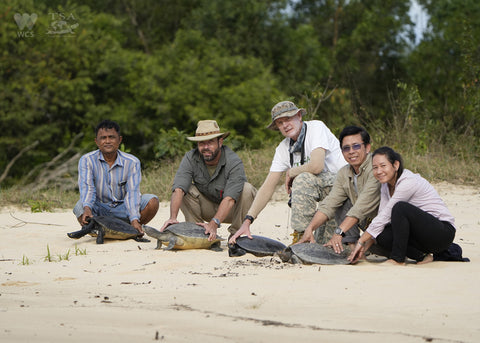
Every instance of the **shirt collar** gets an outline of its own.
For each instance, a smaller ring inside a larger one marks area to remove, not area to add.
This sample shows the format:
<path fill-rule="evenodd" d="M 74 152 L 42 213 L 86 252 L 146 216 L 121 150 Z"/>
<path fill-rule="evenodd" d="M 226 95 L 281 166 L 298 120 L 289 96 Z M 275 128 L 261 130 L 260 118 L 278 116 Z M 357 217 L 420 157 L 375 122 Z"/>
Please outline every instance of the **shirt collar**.
<path fill-rule="evenodd" d="M 119 150 L 117 150 L 117 157 L 113 165 L 112 164 L 112 168 L 117 165 L 122 167 L 124 166 L 123 155 L 122 155 L 123 153 Z M 102 152 L 99 149 L 98 152 L 99 154 L 98 158 L 99 160 L 104 162 L 107 163 L 104 157 Z"/>
<path fill-rule="evenodd" d="M 359 174 L 356 175 L 359 176 L 368 168 L 368 167 L 372 162 L 372 157 L 371 153 L 368 153 L 366 158 L 364 162 L 361 165 L 359 169 Z M 349 166 L 350 173 L 350 177 L 354 177 L 355 173 L 355 172 L 352 166 Z"/>

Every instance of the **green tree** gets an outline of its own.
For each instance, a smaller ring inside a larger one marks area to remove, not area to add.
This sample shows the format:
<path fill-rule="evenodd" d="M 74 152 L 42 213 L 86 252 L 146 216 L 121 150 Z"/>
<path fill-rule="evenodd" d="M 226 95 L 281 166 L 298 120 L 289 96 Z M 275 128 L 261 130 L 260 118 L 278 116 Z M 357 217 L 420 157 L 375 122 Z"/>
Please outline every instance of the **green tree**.
<path fill-rule="evenodd" d="M 473 0 L 468 0 L 460 2 L 444 0 L 432 1 L 422 0 L 421 2 L 429 16 L 428 27 L 423 39 L 408 58 L 408 69 L 409 81 L 418 85 L 425 105 L 424 109 L 434 120 L 444 122 L 453 132 L 470 133 L 478 137 L 480 132 L 480 85 L 478 81 L 480 68 L 479 40 L 480 34 L 480 23 L 478 19 L 480 12 L 480 3 Z"/>

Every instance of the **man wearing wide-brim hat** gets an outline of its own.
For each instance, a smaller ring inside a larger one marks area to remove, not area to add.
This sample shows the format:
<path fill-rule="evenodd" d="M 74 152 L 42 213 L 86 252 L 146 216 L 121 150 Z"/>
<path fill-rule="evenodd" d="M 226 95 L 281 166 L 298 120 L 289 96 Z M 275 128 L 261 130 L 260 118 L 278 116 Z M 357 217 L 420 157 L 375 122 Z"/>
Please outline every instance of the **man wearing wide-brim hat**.
<path fill-rule="evenodd" d="M 291 101 L 283 101 L 276 104 L 271 111 L 271 122 L 267 128 L 280 131 L 285 138 L 277 147 L 270 170 L 253 203 L 240 229 L 230 238 L 229 243 L 234 243 L 237 237 L 243 234 L 251 237 L 250 225 L 267 204 L 274 192 L 276 185 L 280 182 L 282 173 L 285 173 L 285 183 L 286 191 L 290 194 L 291 214 L 291 226 L 293 230 L 293 243 L 297 242 L 312 219 L 316 211 L 317 204 L 329 193 L 338 170 L 347 164 L 342 154 L 338 140 L 323 122 L 319 120 L 303 121 L 302 116 L 306 113 L 305 109 L 299 108 Z M 331 225 L 335 230 L 335 221 Z"/>
<path fill-rule="evenodd" d="M 236 153 L 223 144 L 224 139 L 229 136 L 229 132 L 222 133 L 215 120 L 203 120 L 198 122 L 195 136 L 186 138 L 197 143 L 197 147 L 186 153 L 181 162 L 175 176 L 172 188 L 172 195 L 170 205 L 170 217 L 161 228 L 162 232 L 168 225 L 178 223 L 177 217 L 180 208 L 185 217 L 185 221 L 197 223 L 205 228 L 205 233 L 209 235 L 210 240 L 215 239 L 222 222 L 231 224 L 227 230 L 233 235 L 240 227 L 246 214 L 256 194 L 256 190 L 247 180 L 244 169 L 243 163 Z"/>

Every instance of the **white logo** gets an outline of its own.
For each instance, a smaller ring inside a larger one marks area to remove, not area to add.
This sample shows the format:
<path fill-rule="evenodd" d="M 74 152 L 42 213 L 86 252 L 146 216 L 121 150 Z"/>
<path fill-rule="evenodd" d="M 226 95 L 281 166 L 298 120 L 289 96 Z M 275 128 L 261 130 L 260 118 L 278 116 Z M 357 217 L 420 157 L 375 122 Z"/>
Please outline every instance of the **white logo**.
<path fill-rule="evenodd" d="M 17 12 L 14 16 L 15 21 L 19 29 L 22 30 L 26 27 L 31 31 L 38 17 L 36 13 L 32 13 L 30 16 L 28 13 L 23 13 L 23 15 Z"/>
<path fill-rule="evenodd" d="M 74 30 L 79 26 L 78 22 L 73 13 L 68 14 L 68 15 L 61 12 L 53 12 L 48 14 L 51 16 L 51 22 L 46 35 L 51 35 L 51 36 L 55 35 L 60 36 L 58 35 L 74 36 L 75 34 Z"/>

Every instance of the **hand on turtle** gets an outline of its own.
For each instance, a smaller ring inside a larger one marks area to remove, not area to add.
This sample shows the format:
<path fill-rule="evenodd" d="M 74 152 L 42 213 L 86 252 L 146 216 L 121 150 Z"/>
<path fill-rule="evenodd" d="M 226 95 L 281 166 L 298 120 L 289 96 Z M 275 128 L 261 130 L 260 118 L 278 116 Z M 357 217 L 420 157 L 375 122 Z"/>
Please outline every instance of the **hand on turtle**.
<path fill-rule="evenodd" d="M 174 224 L 178 224 L 179 222 L 174 218 L 169 218 L 168 220 L 164 222 L 163 226 L 161 227 L 159 231 L 162 232 L 170 225 Z"/>
<path fill-rule="evenodd" d="M 251 224 L 249 220 L 245 220 L 239 229 L 235 234 L 231 236 L 228 242 L 230 244 L 235 244 L 238 237 L 242 235 L 246 235 L 249 237 L 247 238 L 253 239 L 253 237 L 251 235 L 250 228 L 250 224 Z"/>
<path fill-rule="evenodd" d="M 301 243 L 307 243 L 305 242 L 315 243 L 315 239 L 313 234 L 313 230 L 309 228 L 308 228 L 306 229 L 305 229 L 304 233 L 300 239 L 296 244 Z"/>
<path fill-rule="evenodd" d="M 196 224 L 205 228 L 205 232 L 206 236 L 208 233 L 209 237 L 208 240 L 211 241 L 215 240 L 217 236 L 217 224 L 214 222 L 212 221 L 208 223 L 196 223 Z"/>
<path fill-rule="evenodd" d="M 93 215 L 92 210 L 88 207 L 84 207 L 84 211 L 80 218 L 80 223 L 82 226 L 88 224 L 89 220 L 88 219 L 93 217 Z"/>
<path fill-rule="evenodd" d="M 145 233 L 142 227 L 142 226 L 138 220 L 133 220 L 131 223 L 131 224 L 139 233 L 139 237 L 142 237 Z"/>
<path fill-rule="evenodd" d="M 329 247 L 333 248 L 334 251 L 339 254 L 344 251 L 342 243 L 342 236 L 337 234 L 334 234 L 330 240 L 325 244 L 324 245 L 325 247 Z"/>
<path fill-rule="evenodd" d="M 360 259 L 364 257 L 365 250 L 364 246 L 359 243 L 357 243 L 354 250 L 347 259 L 353 264 L 357 262 Z"/>

